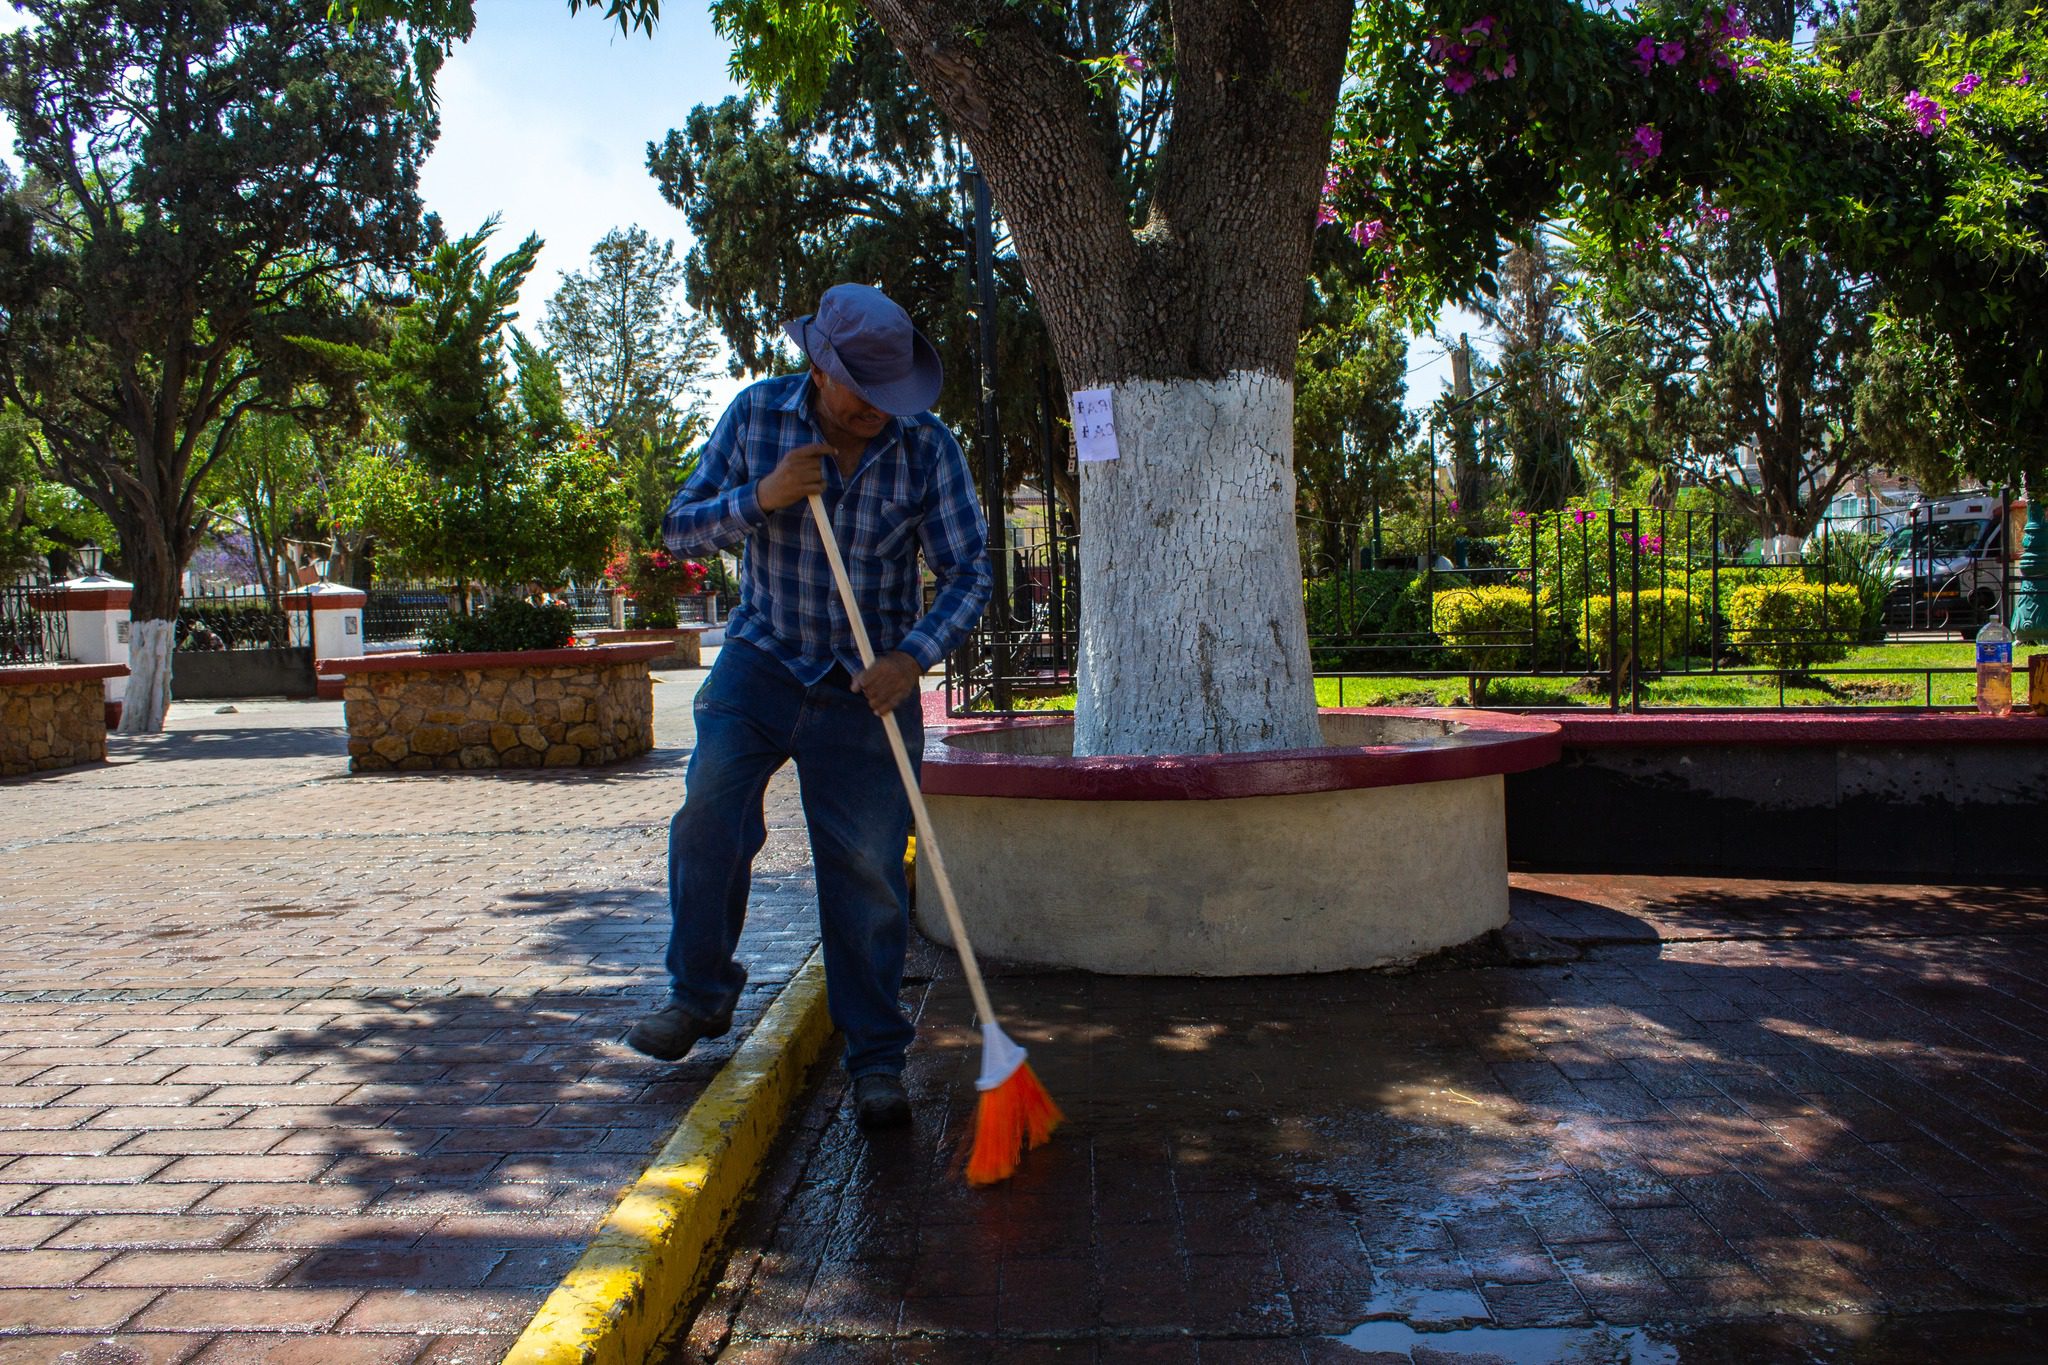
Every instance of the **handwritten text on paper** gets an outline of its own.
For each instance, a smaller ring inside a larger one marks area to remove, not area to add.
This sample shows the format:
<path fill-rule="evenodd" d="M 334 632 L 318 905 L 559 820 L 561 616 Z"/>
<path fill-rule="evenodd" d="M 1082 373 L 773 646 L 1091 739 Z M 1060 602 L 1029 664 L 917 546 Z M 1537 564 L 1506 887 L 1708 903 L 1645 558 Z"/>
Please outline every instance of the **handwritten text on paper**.
<path fill-rule="evenodd" d="M 1075 390 L 1071 395 L 1071 407 L 1078 459 L 1082 461 L 1115 461 L 1119 455 L 1112 411 L 1111 390 L 1106 388 Z"/>

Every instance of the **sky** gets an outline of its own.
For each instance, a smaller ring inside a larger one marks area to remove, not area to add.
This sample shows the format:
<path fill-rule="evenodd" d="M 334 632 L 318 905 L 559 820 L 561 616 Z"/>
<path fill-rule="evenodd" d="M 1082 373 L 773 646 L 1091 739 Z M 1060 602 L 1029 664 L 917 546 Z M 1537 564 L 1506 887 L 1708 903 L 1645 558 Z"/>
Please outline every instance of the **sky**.
<path fill-rule="evenodd" d="M 683 123 L 692 107 L 740 93 L 726 74 L 728 47 L 711 29 L 705 6 L 687 2 L 665 6 L 654 35 L 626 35 L 588 9 L 572 17 L 565 0 L 481 0 L 475 36 L 453 53 L 437 78 L 442 133 L 422 173 L 422 191 L 429 210 L 440 214 L 451 236 L 471 231 L 494 213 L 503 220 L 493 246 L 507 250 L 532 231 L 546 244 L 523 292 L 520 325 L 531 332 L 564 274 L 587 267 L 590 250 L 609 230 L 637 225 L 686 252 L 690 239 L 682 213 L 663 202 L 645 166 L 646 145 Z M 719 407 L 739 386 L 721 375 L 710 398 Z"/>

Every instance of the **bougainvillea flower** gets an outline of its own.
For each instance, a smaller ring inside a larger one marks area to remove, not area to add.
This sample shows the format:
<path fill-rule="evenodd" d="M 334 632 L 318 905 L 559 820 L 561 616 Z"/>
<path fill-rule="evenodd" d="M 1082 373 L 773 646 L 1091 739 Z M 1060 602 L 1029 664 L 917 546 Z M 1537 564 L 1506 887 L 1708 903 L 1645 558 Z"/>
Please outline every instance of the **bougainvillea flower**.
<path fill-rule="evenodd" d="M 1317 216 L 1317 226 L 1327 226 L 1338 221 L 1338 214 L 1335 208 L 1328 203 L 1319 205 Z"/>

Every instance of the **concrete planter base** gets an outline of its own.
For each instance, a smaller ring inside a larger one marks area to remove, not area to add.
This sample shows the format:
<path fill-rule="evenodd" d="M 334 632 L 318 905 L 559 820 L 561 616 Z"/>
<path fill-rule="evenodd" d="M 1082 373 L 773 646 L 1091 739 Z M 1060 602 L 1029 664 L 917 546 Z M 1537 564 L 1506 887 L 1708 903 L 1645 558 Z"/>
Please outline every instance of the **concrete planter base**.
<path fill-rule="evenodd" d="M 993 957 L 1115 974 L 1221 976 L 1335 971 L 1404 963 L 1506 924 L 1508 893 L 1502 774 L 1548 763 L 1558 752 L 1557 727 L 1546 720 L 1475 713 L 1455 721 L 1404 711 L 1325 711 L 1326 748 L 1246 755 L 1072 759 L 1070 723 L 1029 722 L 931 732 L 923 783 L 944 858 L 977 949 Z M 927 859 L 920 859 L 917 924 L 927 936 L 949 943 Z"/>

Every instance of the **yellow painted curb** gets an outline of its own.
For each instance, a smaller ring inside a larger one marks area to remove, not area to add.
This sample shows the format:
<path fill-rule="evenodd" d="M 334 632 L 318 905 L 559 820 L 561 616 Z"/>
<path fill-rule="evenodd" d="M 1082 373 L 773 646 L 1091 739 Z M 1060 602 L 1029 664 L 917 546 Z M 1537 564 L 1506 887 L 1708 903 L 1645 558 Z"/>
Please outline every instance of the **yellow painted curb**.
<path fill-rule="evenodd" d="M 689 1110 L 653 1161 L 604 1219 L 582 1257 L 545 1301 L 503 1360 L 504 1365 L 639 1365 L 649 1359 L 676 1311 L 712 1266 L 712 1254 L 756 1175 L 809 1069 L 831 1035 L 821 958 L 815 950 L 743 1043 Z"/>

